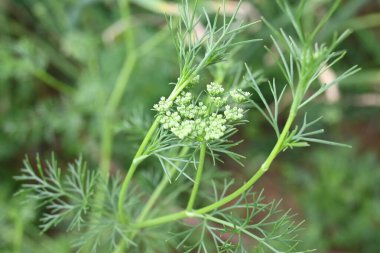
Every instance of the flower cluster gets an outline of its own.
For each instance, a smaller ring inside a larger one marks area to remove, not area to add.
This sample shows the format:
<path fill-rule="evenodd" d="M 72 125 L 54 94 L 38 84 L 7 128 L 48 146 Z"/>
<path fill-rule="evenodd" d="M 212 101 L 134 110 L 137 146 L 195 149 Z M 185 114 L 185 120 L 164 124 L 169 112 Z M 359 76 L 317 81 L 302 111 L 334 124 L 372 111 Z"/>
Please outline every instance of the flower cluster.
<path fill-rule="evenodd" d="M 224 114 L 226 119 L 231 121 L 235 121 L 241 119 L 243 116 L 244 110 L 241 108 L 235 107 L 231 108 L 228 104 L 225 108 Z"/>
<path fill-rule="evenodd" d="M 230 94 L 233 100 L 237 103 L 241 103 L 247 100 L 247 99 L 251 94 L 249 92 L 245 92 L 240 89 L 236 89 L 238 90 L 234 90 L 230 91 Z"/>
<path fill-rule="evenodd" d="M 208 93 L 212 96 L 218 96 L 222 94 L 223 94 L 224 90 L 223 86 L 217 83 L 213 82 L 207 85 L 207 89 Z"/>
<path fill-rule="evenodd" d="M 159 104 L 155 104 L 153 108 L 155 109 L 153 110 L 159 111 L 157 112 L 163 113 L 170 109 L 172 105 L 172 102 L 168 100 L 164 97 L 161 97 L 160 101 L 157 103 Z"/>
<path fill-rule="evenodd" d="M 210 141 L 220 139 L 225 134 L 226 130 L 230 127 L 237 121 L 243 118 L 244 114 L 244 110 L 238 106 L 250 96 L 250 92 L 243 92 L 241 89 L 230 91 L 229 96 L 226 96 L 223 86 L 212 81 L 207 87 L 207 92 L 202 101 L 197 102 L 191 93 L 187 91 L 182 92 L 173 102 L 169 101 L 163 97 L 153 108 L 162 115 L 160 122 L 163 128 L 169 130 L 180 139 L 188 139 L 194 141 Z M 233 101 L 235 106 L 227 105 L 229 100 Z"/>

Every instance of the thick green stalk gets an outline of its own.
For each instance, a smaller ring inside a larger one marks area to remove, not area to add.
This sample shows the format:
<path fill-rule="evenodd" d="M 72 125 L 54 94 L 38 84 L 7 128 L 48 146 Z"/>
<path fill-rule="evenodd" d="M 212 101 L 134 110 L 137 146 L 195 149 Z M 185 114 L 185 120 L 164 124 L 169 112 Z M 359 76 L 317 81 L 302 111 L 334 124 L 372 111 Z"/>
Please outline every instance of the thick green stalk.
<path fill-rule="evenodd" d="M 150 227 L 159 225 L 182 219 L 188 217 L 194 217 L 196 214 L 196 212 L 189 212 L 184 210 L 172 214 L 156 218 L 141 222 L 139 222 L 133 225 L 137 229 Z"/>
<path fill-rule="evenodd" d="M 226 204 L 234 199 L 238 197 L 245 192 L 255 184 L 262 175 L 264 175 L 271 165 L 273 161 L 282 150 L 284 143 L 289 132 L 296 115 L 296 113 L 291 113 L 277 142 L 275 146 L 272 150 L 268 157 L 255 174 L 245 184 L 235 191 L 229 195 L 222 199 L 212 204 L 200 209 L 196 210 L 195 213 L 200 214 L 206 213 L 214 210 Z"/>
<path fill-rule="evenodd" d="M 199 164 L 197 169 L 196 178 L 194 184 L 186 210 L 190 212 L 193 208 L 198 191 L 202 176 L 203 172 L 204 165 L 206 153 L 206 143 L 202 143 L 201 146 L 199 157 Z"/>
<path fill-rule="evenodd" d="M 126 222 L 126 219 L 123 208 L 125 199 L 129 185 L 135 172 L 138 167 L 139 163 L 140 163 L 145 159 L 145 155 L 144 153 L 146 148 L 154 133 L 158 127 L 162 116 L 158 116 L 153 123 L 147 133 L 143 141 L 140 145 L 138 150 L 137 151 L 129 168 L 126 176 L 124 180 L 120 191 L 118 203 L 118 210 L 119 216 L 122 222 Z M 175 88 L 169 97 L 169 99 L 174 100 L 177 95 L 179 94 Z"/>
<path fill-rule="evenodd" d="M 107 182 L 109 177 L 109 172 L 111 164 L 113 133 L 112 129 L 113 127 L 113 119 L 117 108 L 121 101 L 129 82 L 129 80 L 135 66 L 137 58 L 133 48 L 129 45 L 134 45 L 134 35 L 133 31 L 131 27 L 129 27 L 126 32 L 126 36 L 127 36 L 130 43 L 127 47 L 127 56 L 125 60 L 118 76 L 116 82 L 109 99 L 106 105 L 102 121 L 101 144 L 100 165 L 99 167 L 101 179 L 105 182 Z M 95 203 L 100 204 L 103 202 L 104 196 L 104 192 L 100 189 L 100 185 L 96 191 L 95 197 Z M 129 12 L 127 3 L 126 1 L 124 6 L 121 1 L 119 5 L 123 7 L 127 11 L 121 13 L 123 18 L 129 18 Z"/>

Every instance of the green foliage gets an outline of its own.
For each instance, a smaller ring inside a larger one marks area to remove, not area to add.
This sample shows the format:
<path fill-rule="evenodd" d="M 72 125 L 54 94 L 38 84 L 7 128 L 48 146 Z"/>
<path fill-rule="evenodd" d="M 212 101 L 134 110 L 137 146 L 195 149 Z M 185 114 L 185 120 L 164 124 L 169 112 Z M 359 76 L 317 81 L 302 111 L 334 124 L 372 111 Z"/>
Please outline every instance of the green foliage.
<path fill-rule="evenodd" d="M 21 175 L 14 178 L 23 182 L 23 190 L 31 192 L 30 198 L 34 200 L 41 205 L 46 205 L 47 210 L 41 219 L 41 229 L 44 233 L 51 228 L 56 226 L 64 220 L 70 220 L 67 226 L 67 232 L 75 229 L 80 230 L 84 222 L 85 217 L 90 208 L 90 204 L 97 180 L 96 172 L 87 171 L 86 165 L 81 158 L 76 161 L 75 165 L 69 164 L 66 175 L 62 175 L 62 171 L 58 166 L 57 162 L 53 156 L 51 162 L 47 162 L 46 173 L 38 156 L 37 161 L 38 172 L 35 172 L 28 158 L 24 162 L 24 167 L 21 171 Z"/>
<path fill-rule="evenodd" d="M 185 230 L 177 232 L 173 235 L 173 239 L 179 238 L 181 240 L 176 248 L 186 252 L 208 252 L 212 250 L 212 252 L 248 252 L 247 237 L 256 242 L 255 252 L 291 252 L 296 246 L 298 242 L 296 236 L 300 224 L 295 224 L 292 220 L 293 216 L 288 212 L 284 212 L 279 208 L 280 202 L 275 202 L 265 203 L 262 193 L 257 194 L 251 191 L 247 191 L 239 197 L 233 205 L 217 209 L 207 215 L 191 218 L 183 223 Z M 213 201 L 217 201 L 225 197 L 229 189 L 233 182 L 228 183 L 225 181 L 221 188 L 223 191 L 218 193 L 217 186 L 213 184 L 214 195 Z"/>
<path fill-rule="evenodd" d="M 316 138 L 325 131 L 315 127 L 321 123 L 320 109 L 306 113 L 326 90 L 346 79 L 354 80 L 358 67 L 348 67 L 340 62 L 346 54 L 338 47 L 349 34 L 335 35 L 330 43 L 322 43 L 336 30 L 331 27 L 347 28 L 340 9 L 352 14 L 364 4 L 357 0 L 350 0 L 344 5 L 313 1 L 301 1 L 296 7 L 283 0 L 276 1 L 280 8 L 273 8 L 274 3 L 257 1 L 251 6 L 248 1 L 238 2 L 190 1 L 183 1 L 177 10 L 170 1 L 48 1 L 21 1 L 0 2 L 0 22 L 5 24 L 0 30 L 0 89 L 0 166 L 7 167 L 23 153 L 53 152 L 58 155 L 45 162 L 25 160 L 22 170 L 16 177 L 23 190 L 11 201 L 7 193 L 0 200 L 0 251 L 15 252 L 118 252 L 305 252 L 297 237 L 300 226 L 290 211 L 282 211 L 280 202 L 265 200 L 263 193 L 255 193 L 254 185 L 272 166 L 273 161 L 283 151 L 308 146 L 312 143 L 344 145 Z M 222 173 L 217 166 L 234 171 L 234 161 L 243 166 L 249 164 L 253 156 L 267 157 L 259 168 L 238 184 L 226 183 L 225 179 L 235 177 L 236 173 Z M 342 74 L 319 87 L 316 80 L 332 67 Z M 263 24 L 245 22 L 245 11 L 256 13 L 255 7 L 265 18 Z M 322 194 L 314 194 L 314 204 L 304 206 L 330 212 L 329 206 L 319 205 Z M 256 131 L 255 149 L 261 149 L 255 154 L 246 150 L 254 138 L 246 137 L 247 131 Z M 58 161 L 70 160 L 82 153 L 89 166 L 81 158 L 66 167 L 59 166 Z M 274 130 L 273 138 L 260 129 L 260 125 L 265 119 Z M 364 183 L 353 190 L 364 194 L 376 187 L 373 181 L 367 188 Z M 331 196 L 345 186 L 344 179 L 339 183 L 323 194 Z M 349 224 L 356 228 L 364 220 L 360 233 L 370 226 L 364 218 Z M 167 19 L 169 29 L 163 28 L 164 18 L 149 11 L 172 14 Z M 315 241 L 306 245 L 311 248 L 329 248 Z M 161 96 L 167 96 L 153 108 L 159 113 L 153 116 L 152 104 Z M 264 156 L 264 152 L 274 138 L 276 142 L 271 152 Z M 39 218 L 41 236 L 36 236 L 35 220 Z M 345 248 L 340 237 L 330 244 Z M 165 40 L 171 32 L 174 40 L 174 47 Z M 321 224 L 318 231 L 329 231 L 329 224 Z M 261 50 L 262 44 L 258 38 L 263 38 L 268 50 Z M 269 64 L 268 55 L 272 56 L 276 67 Z M 368 252 L 377 247 L 368 242 Z M 330 206 L 337 203 L 326 198 Z M 368 204 L 362 216 L 368 215 Z M 251 121 L 242 119 L 244 113 Z M 319 113 L 315 120 L 308 118 Z M 191 91 L 191 102 L 186 100 Z M 337 18 L 331 17 L 338 10 Z M 317 180 L 309 185 L 318 185 Z"/>
<path fill-rule="evenodd" d="M 379 190 L 378 183 L 380 179 L 380 173 L 378 169 L 379 160 L 372 154 L 359 154 L 356 150 L 345 149 L 323 150 L 318 149 L 310 158 L 312 170 L 304 170 L 288 167 L 285 172 L 287 177 L 293 185 L 304 211 L 308 218 L 307 228 L 303 236 L 305 243 L 326 251 L 337 248 L 363 252 L 377 252 L 379 249 L 377 227 L 380 220 L 379 209 L 380 203 L 378 198 Z M 300 173 L 298 177 L 293 176 Z"/>
<path fill-rule="evenodd" d="M 39 229 L 35 227 L 35 220 L 37 216 L 36 210 L 38 210 L 37 202 L 34 200 L 29 198 L 31 194 L 24 193 L 10 198 L 8 185 L 1 185 L 0 208 L 0 224 L 3 232 L 0 236 L 0 251 L 5 253 L 18 252 L 31 252 L 52 251 L 60 253 L 67 253 L 70 249 L 70 245 L 67 235 L 57 236 L 55 238 L 51 238 L 48 236 L 40 233 Z"/>

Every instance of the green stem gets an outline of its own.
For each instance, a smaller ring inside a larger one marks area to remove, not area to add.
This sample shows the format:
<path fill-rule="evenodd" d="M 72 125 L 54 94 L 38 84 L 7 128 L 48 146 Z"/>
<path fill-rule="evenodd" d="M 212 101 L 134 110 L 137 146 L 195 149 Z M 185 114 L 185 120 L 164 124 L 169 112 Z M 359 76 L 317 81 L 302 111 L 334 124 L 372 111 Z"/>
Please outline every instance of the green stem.
<path fill-rule="evenodd" d="M 126 244 L 124 240 L 123 240 L 121 241 L 120 241 L 116 248 L 113 250 L 113 253 L 123 253 L 125 250 Z"/>
<path fill-rule="evenodd" d="M 163 177 L 160 182 L 157 186 L 145 205 L 139 216 L 137 217 L 136 222 L 140 222 L 144 220 L 151 210 L 157 201 L 159 197 L 170 181 L 166 175 L 163 175 Z M 125 241 L 120 241 L 119 245 L 118 246 L 114 252 L 115 253 L 123 252 L 126 247 L 128 248 L 128 246 Z M 180 157 L 184 156 L 189 151 L 189 147 L 183 147 L 181 151 L 178 155 Z M 135 229 L 128 239 L 133 240 L 136 235 L 139 232 Z M 170 172 L 170 176 L 172 176 L 175 174 L 176 170 L 175 168 L 171 168 Z"/>
<path fill-rule="evenodd" d="M 118 211 L 120 219 L 122 222 L 126 222 L 126 219 L 124 211 L 124 202 L 130 182 L 138 166 L 146 157 L 144 153 L 145 150 L 155 131 L 158 127 L 160 122 L 161 116 L 158 116 L 153 123 L 145 137 L 134 157 L 130 167 L 124 180 L 121 188 L 118 203 Z"/>
<path fill-rule="evenodd" d="M 99 170 L 100 172 L 100 177 L 103 182 L 108 182 L 111 164 L 113 133 L 113 123 L 115 112 L 121 101 L 127 87 L 138 57 L 132 48 L 128 47 L 127 50 L 127 56 L 120 71 L 109 99 L 105 107 L 105 110 L 102 116 L 101 149 Z M 99 184 L 98 185 L 95 192 L 94 201 L 97 205 L 102 206 L 105 198 L 105 193 L 102 189 L 103 185 Z M 134 36 L 132 28 L 130 26 L 125 33 L 131 42 L 134 41 Z M 100 213 L 96 212 L 90 219 L 92 223 L 99 217 Z M 128 9 L 128 5 L 123 7 Z"/>
<path fill-rule="evenodd" d="M 22 249 L 22 245 L 24 229 L 24 226 L 22 218 L 19 217 L 21 216 L 15 215 L 14 216 L 14 224 L 15 234 L 13 240 L 13 253 L 20 253 Z"/>
<path fill-rule="evenodd" d="M 72 95 L 75 90 L 75 89 L 57 79 L 53 76 L 46 72 L 42 70 L 38 70 L 34 72 L 34 76 L 41 80 L 42 82 L 51 87 L 64 94 L 68 95 Z"/>
<path fill-rule="evenodd" d="M 190 212 L 184 210 L 169 215 L 163 216 L 145 221 L 134 224 L 134 227 L 139 229 L 149 227 L 156 226 L 158 225 L 167 223 L 178 220 L 188 217 L 194 217 L 196 213 L 196 211 Z"/>
<path fill-rule="evenodd" d="M 120 194 L 118 206 L 119 210 L 119 214 L 122 220 L 125 220 L 125 217 L 123 213 L 123 204 L 127 191 L 130 182 L 138 166 L 141 161 L 141 156 L 144 150 L 152 135 L 159 125 L 159 121 L 161 117 L 157 117 L 155 121 L 149 130 L 148 134 L 151 133 L 150 135 L 145 137 L 143 142 L 140 146 L 135 156 L 124 180 Z M 174 100 L 187 86 L 196 75 L 205 67 L 206 63 L 210 56 L 213 50 L 210 49 L 192 73 L 188 76 L 186 76 L 186 79 L 182 79 L 178 82 L 176 86 L 168 98 L 168 100 Z M 120 0 L 120 4 L 121 8 L 129 2 L 129 0 Z M 215 43 L 214 48 L 222 41 L 222 37 Z M 136 162 L 138 159 L 138 163 Z"/>
<path fill-rule="evenodd" d="M 120 72 L 116 80 L 116 82 L 107 104 L 105 108 L 103 119 L 102 142 L 101 146 L 100 169 L 101 176 L 103 180 L 108 181 L 110 167 L 111 163 L 112 145 L 113 133 L 112 129 L 113 123 L 113 118 L 117 108 L 120 103 L 123 96 L 127 87 L 132 73 L 136 63 L 137 58 L 133 48 L 134 42 L 134 33 L 131 25 L 125 32 L 129 42 L 127 47 L 126 45 L 127 52 L 127 56 L 124 62 Z M 130 15 L 128 1 L 123 1 L 119 1 L 120 14 L 123 18 L 128 19 Z M 102 196 L 97 198 L 102 199 Z"/>
<path fill-rule="evenodd" d="M 364 16 L 358 17 L 350 21 L 349 24 L 345 24 L 347 25 L 345 26 L 355 30 L 361 30 L 366 29 L 375 28 L 380 26 L 380 13 L 372 13 L 374 14 L 369 14 Z"/>
<path fill-rule="evenodd" d="M 121 17 L 127 22 L 129 23 L 129 27 L 127 28 L 125 32 L 126 38 L 125 43 L 126 41 L 126 47 L 129 52 L 133 52 L 135 48 L 135 42 L 133 28 L 131 23 L 132 23 L 131 15 L 130 10 L 130 0 L 119 0 L 118 3 Z"/>
<path fill-rule="evenodd" d="M 118 212 L 122 222 L 126 221 L 124 212 L 123 211 L 123 205 L 127 192 L 130 182 L 140 162 L 146 158 L 144 152 L 146 148 L 154 133 L 158 127 L 162 116 L 158 116 L 153 123 L 135 155 L 130 167 L 124 180 L 120 192 L 118 204 Z M 173 101 L 190 82 L 192 77 L 193 77 L 198 73 L 197 69 L 191 77 L 177 84 L 177 85 L 167 99 Z"/>
<path fill-rule="evenodd" d="M 273 161 L 282 150 L 286 138 L 294 120 L 296 114 L 290 114 L 285 126 L 275 146 L 272 150 L 268 157 L 255 174 L 245 184 L 229 195 L 222 199 L 214 203 L 203 208 L 199 209 L 194 212 L 201 214 L 209 212 L 226 204 L 234 199 L 238 197 L 254 185 L 265 173 L 271 165 Z"/>
<path fill-rule="evenodd" d="M 197 170 L 196 179 L 194 183 L 194 184 L 188 204 L 186 209 L 187 211 L 191 211 L 193 208 L 198 191 L 202 176 L 203 172 L 204 164 L 206 153 L 206 143 L 202 143 L 199 158 L 199 164 Z"/>
<path fill-rule="evenodd" d="M 114 88 L 112 92 L 108 103 L 106 106 L 105 113 L 103 121 L 102 142 L 101 151 L 100 168 L 101 174 L 103 179 L 107 180 L 109 175 L 109 171 L 112 151 L 113 125 L 113 118 L 116 110 L 128 85 L 128 82 L 135 66 L 136 61 L 136 57 L 134 53 L 129 54 L 124 63 L 120 73 L 118 77 Z"/>
<path fill-rule="evenodd" d="M 157 186 L 151 196 L 148 200 L 140 214 L 135 221 L 140 222 L 144 220 L 151 209 L 155 204 L 163 191 L 169 183 L 170 182 L 167 176 L 163 174 L 163 177 L 161 181 Z M 187 154 L 189 150 L 189 147 L 183 147 L 181 151 L 177 156 L 181 157 Z M 175 168 L 171 168 L 170 172 L 170 176 L 172 176 L 175 174 L 176 170 Z"/>

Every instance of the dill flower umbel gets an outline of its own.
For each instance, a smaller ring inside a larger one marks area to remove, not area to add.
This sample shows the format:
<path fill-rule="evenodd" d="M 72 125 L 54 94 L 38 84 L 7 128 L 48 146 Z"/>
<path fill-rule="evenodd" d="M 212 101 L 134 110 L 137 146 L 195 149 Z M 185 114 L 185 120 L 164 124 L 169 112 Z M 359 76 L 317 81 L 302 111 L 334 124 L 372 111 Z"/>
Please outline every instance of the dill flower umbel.
<path fill-rule="evenodd" d="M 244 117 L 244 109 L 238 106 L 248 99 L 251 93 L 242 91 L 241 89 L 225 92 L 223 86 L 215 82 L 213 82 L 207 85 L 207 93 L 201 98 L 195 100 L 191 92 L 185 90 L 175 99 L 174 103 L 163 97 L 160 100 L 153 108 L 162 116 L 160 120 L 161 126 L 165 129 L 171 132 L 180 139 L 205 142 L 221 139 L 229 128 L 233 127 L 233 125 Z M 233 101 L 233 106 L 228 104 L 228 101 Z"/>

